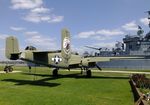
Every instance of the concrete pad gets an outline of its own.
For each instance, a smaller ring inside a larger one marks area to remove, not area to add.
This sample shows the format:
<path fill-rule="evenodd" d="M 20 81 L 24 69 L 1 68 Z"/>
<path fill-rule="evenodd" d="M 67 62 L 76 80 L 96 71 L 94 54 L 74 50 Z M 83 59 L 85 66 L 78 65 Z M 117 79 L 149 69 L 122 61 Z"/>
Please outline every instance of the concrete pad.
<path fill-rule="evenodd" d="M 146 72 L 138 71 L 123 71 L 109 70 L 101 70 L 103 71 L 97 70 L 92 70 L 90 71 L 95 72 L 102 73 L 100 72 L 105 73 L 116 73 L 129 74 L 150 74 L 150 72 Z M 80 70 L 70 70 L 73 71 L 82 71 Z M 67 71 L 67 70 L 66 69 L 66 71 Z"/>
<path fill-rule="evenodd" d="M 150 74 L 150 72 L 142 72 L 130 71 L 110 71 L 102 70 L 104 71 L 100 71 L 98 72 L 109 73 L 117 73 L 130 74 Z"/>
<path fill-rule="evenodd" d="M 23 71 L 13 71 L 11 72 L 7 72 L 10 73 L 18 73 Z M 7 73 L 4 71 L 0 71 L 0 75 L 1 74 Z"/>

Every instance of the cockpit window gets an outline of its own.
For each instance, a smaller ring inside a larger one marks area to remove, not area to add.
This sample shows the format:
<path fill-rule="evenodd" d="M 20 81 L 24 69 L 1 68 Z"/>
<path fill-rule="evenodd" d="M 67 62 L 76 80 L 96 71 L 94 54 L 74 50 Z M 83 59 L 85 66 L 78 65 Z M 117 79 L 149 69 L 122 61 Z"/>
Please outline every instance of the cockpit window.
<path fill-rule="evenodd" d="M 36 48 L 32 46 L 28 46 L 24 49 L 27 50 L 36 50 Z"/>

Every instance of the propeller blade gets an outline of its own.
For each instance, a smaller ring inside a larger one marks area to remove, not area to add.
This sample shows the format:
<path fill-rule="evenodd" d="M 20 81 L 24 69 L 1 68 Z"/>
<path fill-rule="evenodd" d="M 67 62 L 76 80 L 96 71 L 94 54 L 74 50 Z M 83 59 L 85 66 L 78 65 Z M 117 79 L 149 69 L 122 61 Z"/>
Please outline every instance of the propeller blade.
<path fill-rule="evenodd" d="M 102 71 L 101 67 L 96 64 L 98 63 L 95 64 L 97 68 L 101 71 Z"/>

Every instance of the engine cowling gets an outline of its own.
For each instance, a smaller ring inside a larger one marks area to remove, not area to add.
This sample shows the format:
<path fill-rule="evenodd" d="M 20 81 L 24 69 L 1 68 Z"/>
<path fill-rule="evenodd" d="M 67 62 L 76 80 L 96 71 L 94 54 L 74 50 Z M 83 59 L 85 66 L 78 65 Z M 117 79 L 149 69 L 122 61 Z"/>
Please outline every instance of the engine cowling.
<path fill-rule="evenodd" d="M 28 46 L 24 49 L 27 50 L 32 50 L 30 51 L 35 50 L 37 49 L 33 46 Z"/>
<path fill-rule="evenodd" d="M 90 61 L 90 58 L 85 58 L 81 61 L 81 65 L 84 67 L 89 67 L 87 68 L 91 67 L 95 67 L 96 62 L 94 62 Z"/>

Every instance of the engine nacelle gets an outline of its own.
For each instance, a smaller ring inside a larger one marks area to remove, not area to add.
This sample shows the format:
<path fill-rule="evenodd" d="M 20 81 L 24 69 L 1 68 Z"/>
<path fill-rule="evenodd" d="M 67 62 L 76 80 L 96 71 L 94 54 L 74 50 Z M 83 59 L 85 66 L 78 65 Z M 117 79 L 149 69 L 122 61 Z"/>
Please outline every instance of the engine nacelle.
<path fill-rule="evenodd" d="M 90 58 L 84 58 L 81 63 L 82 66 L 85 67 L 89 67 L 87 68 L 91 67 L 95 67 L 95 63 L 97 62 L 92 62 L 91 63 Z"/>

